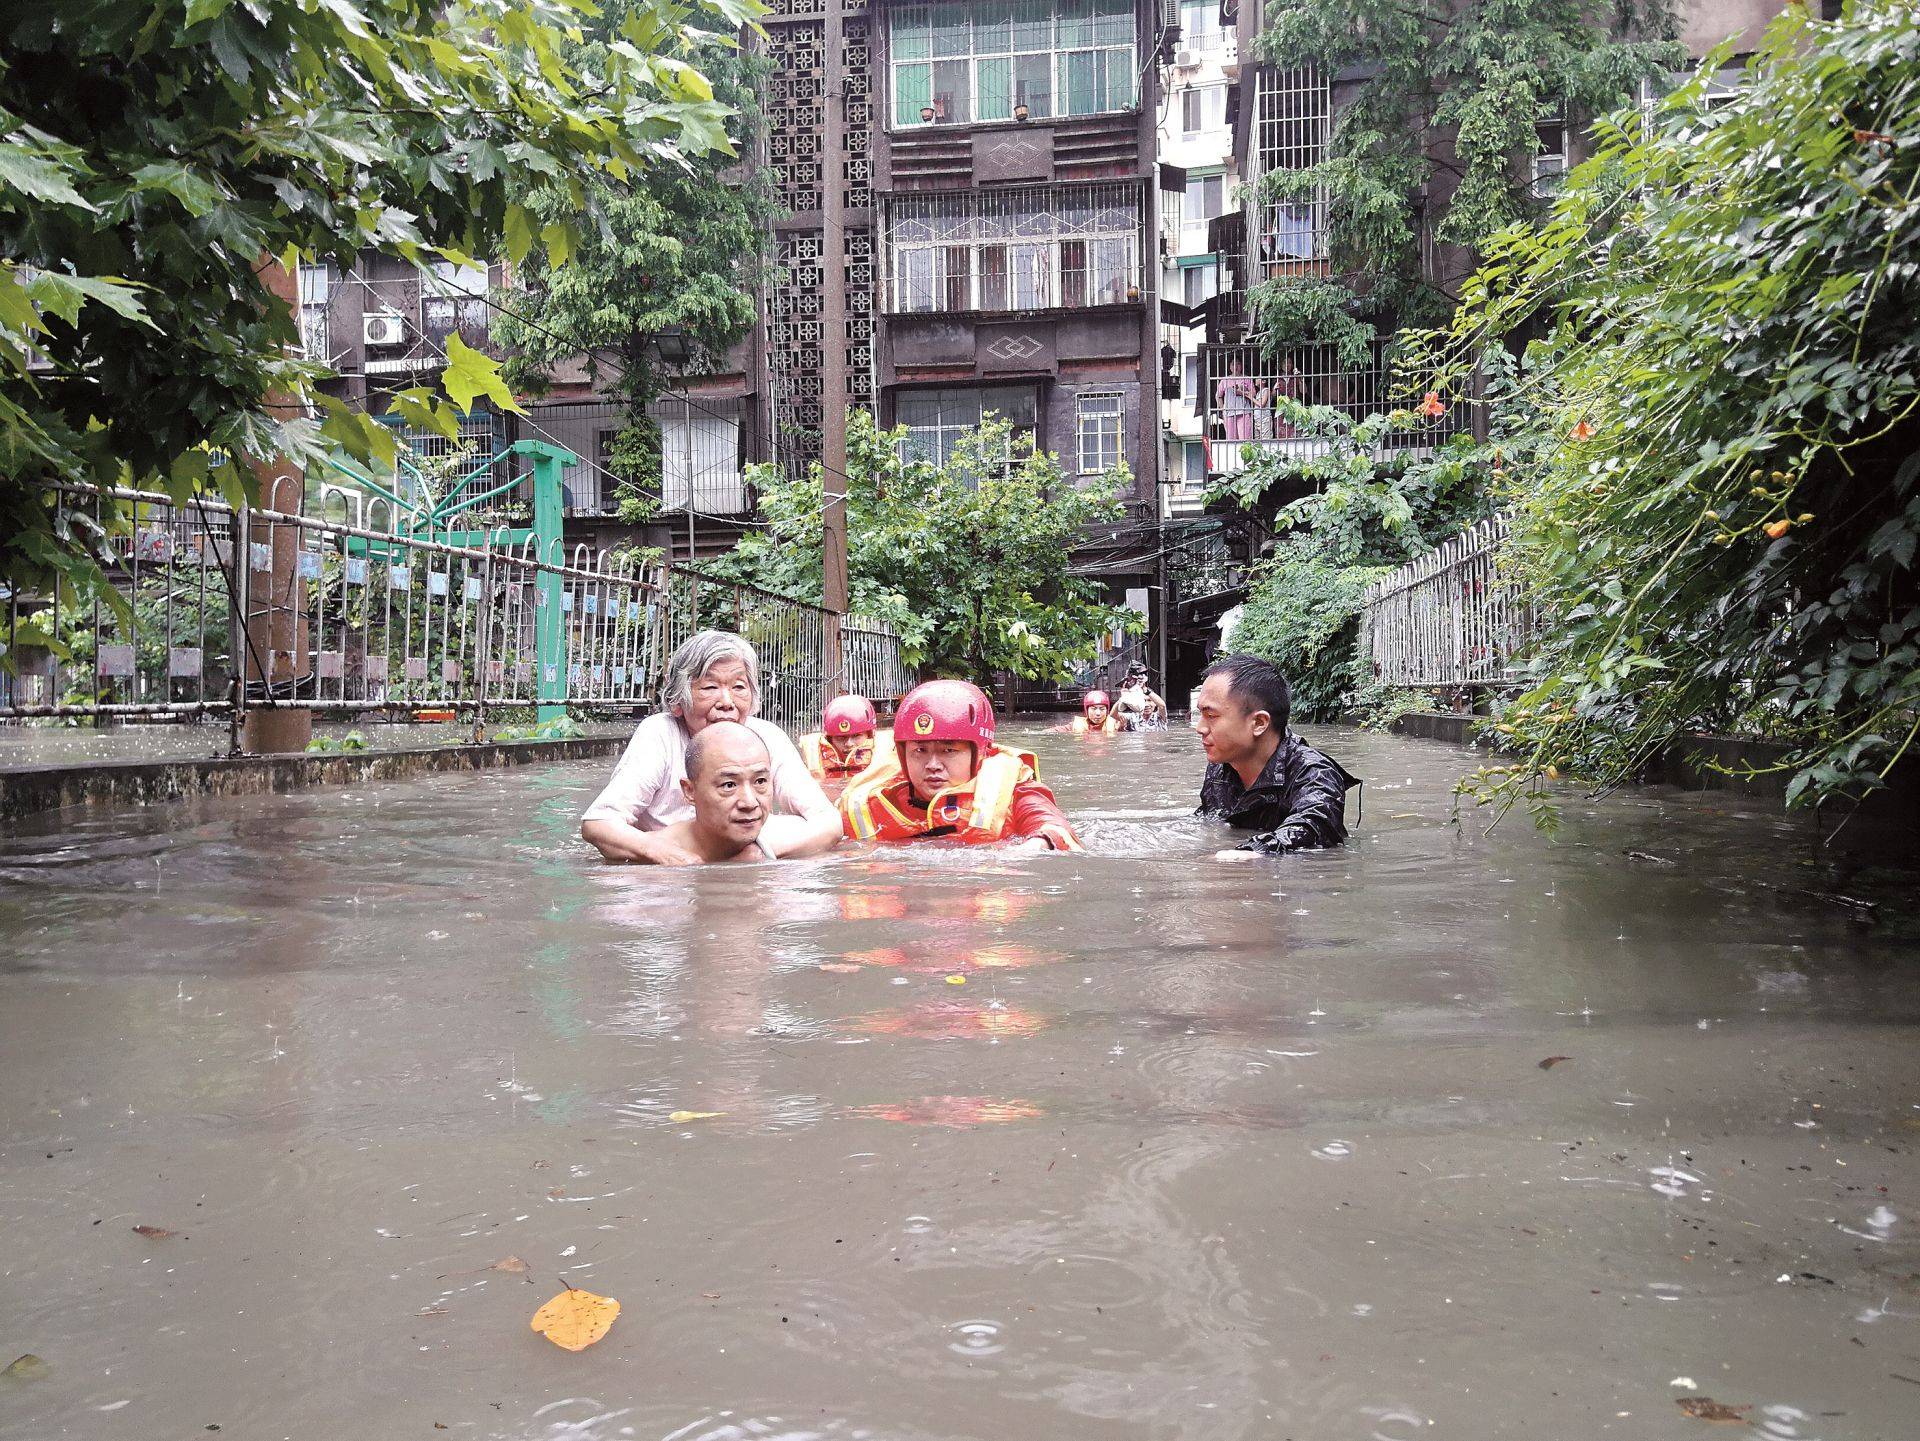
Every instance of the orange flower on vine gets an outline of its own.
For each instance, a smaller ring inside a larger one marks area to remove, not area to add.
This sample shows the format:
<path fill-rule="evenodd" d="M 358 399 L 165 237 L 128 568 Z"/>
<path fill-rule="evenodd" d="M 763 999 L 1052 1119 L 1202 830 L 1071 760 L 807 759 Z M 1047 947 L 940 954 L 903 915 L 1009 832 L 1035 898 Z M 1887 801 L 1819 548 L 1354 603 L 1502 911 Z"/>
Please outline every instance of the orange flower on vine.
<path fill-rule="evenodd" d="M 1439 418 L 1446 413 L 1447 407 L 1436 391 L 1427 391 L 1418 408 L 1417 413 L 1428 418 Z"/>

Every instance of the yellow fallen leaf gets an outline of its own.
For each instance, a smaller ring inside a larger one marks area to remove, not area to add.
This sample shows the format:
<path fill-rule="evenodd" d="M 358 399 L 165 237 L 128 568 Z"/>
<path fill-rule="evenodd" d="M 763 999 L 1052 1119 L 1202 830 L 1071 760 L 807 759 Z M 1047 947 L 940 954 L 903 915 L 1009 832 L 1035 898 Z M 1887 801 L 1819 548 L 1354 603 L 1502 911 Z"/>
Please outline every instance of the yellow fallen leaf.
<path fill-rule="evenodd" d="M 671 1113 L 668 1119 L 675 1124 L 720 1117 L 726 1114 L 722 1112 L 679 1110 Z"/>
<path fill-rule="evenodd" d="M 531 1328 L 562 1348 L 574 1351 L 581 1350 L 603 1338 L 620 1312 L 621 1306 L 617 1300 L 570 1287 L 545 1303 L 532 1317 Z"/>

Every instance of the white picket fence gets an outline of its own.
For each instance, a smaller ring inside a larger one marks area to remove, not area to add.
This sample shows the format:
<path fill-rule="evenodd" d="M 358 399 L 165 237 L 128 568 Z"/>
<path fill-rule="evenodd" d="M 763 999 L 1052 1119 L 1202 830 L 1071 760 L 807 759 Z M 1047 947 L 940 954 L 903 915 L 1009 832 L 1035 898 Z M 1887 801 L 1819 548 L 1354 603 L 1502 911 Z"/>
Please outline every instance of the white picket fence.
<path fill-rule="evenodd" d="M 1499 557 L 1509 531 L 1505 519 L 1497 517 L 1481 522 L 1369 587 L 1364 598 L 1360 645 L 1376 682 L 1411 688 L 1500 685 L 1516 679 L 1519 658 L 1538 627 L 1537 615 L 1517 583 L 1500 573 Z"/>

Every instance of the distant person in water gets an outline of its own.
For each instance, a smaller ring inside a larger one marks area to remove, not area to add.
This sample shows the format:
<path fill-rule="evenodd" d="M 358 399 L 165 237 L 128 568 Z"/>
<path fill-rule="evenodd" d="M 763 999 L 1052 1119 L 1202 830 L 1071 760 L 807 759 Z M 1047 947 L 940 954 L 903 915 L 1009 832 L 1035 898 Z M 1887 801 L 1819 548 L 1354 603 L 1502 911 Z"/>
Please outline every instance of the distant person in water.
<path fill-rule="evenodd" d="M 1114 709 L 1122 724 L 1130 728 L 1157 728 L 1166 725 L 1168 713 L 1164 699 L 1150 688 L 1145 667 L 1136 662 L 1129 670 Z"/>
<path fill-rule="evenodd" d="M 918 686 L 903 698 L 892 726 L 896 755 L 853 780 L 839 801 L 846 835 L 856 839 L 894 842 L 945 837 L 974 845 L 1016 839 L 1053 850 L 1074 851 L 1084 849 L 1049 790 L 1038 781 L 1035 758 L 1029 753 L 998 748 L 994 713 L 986 695 L 970 682 L 937 679 Z"/>
<path fill-rule="evenodd" d="M 1343 844 L 1347 835 L 1344 819 L 1345 791 L 1359 782 L 1341 766 L 1288 731 L 1290 695 L 1286 682 L 1272 662 L 1248 655 L 1229 655 L 1216 660 L 1204 673 L 1193 720 L 1209 763 L 1203 779 L 1198 814 L 1225 820 L 1232 827 L 1257 833 L 1234 850 L 1219 852 L 1219 860 L 1239 860 Z"/>
<path fill-rule="evenodd" d="M 692 810 L 692 817 L 669 825 L 657 833 L 666 844 L 660 864 L 701 864 L 775 859 L 759 840 L 770 811 L 773 787 L 771 755 L 759 735 L 737 721 L 717 721 L 701 729 L 691 740 L 686 751 L 686 775 L 679 784 Z"/>
<path fill-rule="evenodd" d="M 1110 697 L 1104 690 L 1095 689 L 1087 691 L 1082 699 L 1082 716 L 1074 719 L 1068 728 L 1074 734 L 1115 734 L 1127 728 L 1120 718 L 1114 714 Z"/>
<path fill-rule="evenodd" d="M 829 701 L 823 713 L 821 730 L 804 736 L 799 743 L 800 755 L 830 798 L 837 798 L 848 782 L 879 760 L 890 759 L 894 751 L 891 735 L 878 735 L 876 711 L 865 696 L 848 694 Z"/>
<path fill-rule="evenodd" d="M 836 846 L 840 839 L 840 816 L 783 730 L 756 715 L 760 702 L 757 655 L 743 636 L 710 629 L 693 635 L 669 657 L 662 689 L 663 713 L 650 716 L 637 727 L 609 782 L 583 816 L 580 835 L 608 860 L 684 864 L 694 858 L 675 854 L 665 831 L 693 813 L 681 783 L 687 776 L 686 753 L 691 742 L 707 727 L 724 721 L 740 723 L 760 738 L 770 756 L 772 777 L 771 812 L 762 838 L 770 852 L 783 856 L 810 855 Z"/>

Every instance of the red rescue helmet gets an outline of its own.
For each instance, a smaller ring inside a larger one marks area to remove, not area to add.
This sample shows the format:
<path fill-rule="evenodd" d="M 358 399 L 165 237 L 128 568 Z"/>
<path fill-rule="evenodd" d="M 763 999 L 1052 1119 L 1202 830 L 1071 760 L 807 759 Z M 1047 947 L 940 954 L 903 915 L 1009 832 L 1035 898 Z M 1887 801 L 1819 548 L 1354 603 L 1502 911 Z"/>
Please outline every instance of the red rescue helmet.
<path fill-rule="evenodd" d="M 1083 712 L 1089 711 L 1096 706 L 1101 706 L 1110 709 L 1112 704 L 1109 696 L 1105 691 L 1096 689 L 1088 692 L 1084 695 L 1082 704 Z"/>
<path fill-rule="evenodd" d="M 945 679 L 926 682 L 914 688 L 903 699 L 895 715 L 893 733 L 897 745 L 916 740 L 957 740 L 985 748 L 994 744 L 995 720 L 991 703 L 984 692 L 967 681 Z"/>
<path fill-rule="evenodd" d="M 871 702 L 863 696 L 850 694 L 837 697 L 828 703 L 823 714 L 823 732 L 829 736 L 842 736 L 872 734 L 877 726 L 876 712 Z"/>

